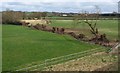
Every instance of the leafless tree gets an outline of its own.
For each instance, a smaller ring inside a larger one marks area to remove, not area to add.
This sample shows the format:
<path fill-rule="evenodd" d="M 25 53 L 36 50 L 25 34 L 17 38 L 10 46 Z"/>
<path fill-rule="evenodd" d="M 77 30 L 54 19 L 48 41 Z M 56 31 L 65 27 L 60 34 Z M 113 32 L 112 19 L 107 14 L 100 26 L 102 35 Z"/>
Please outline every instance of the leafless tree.
<path fill-rule="evenodd" d="M 100 42 L 104 42 L 108 43 L 108 39 L 106 38 L 106 34 L 100 34 L 97 26 L 99 18 L 100 18 L 100 8 L 96 5 L 94 6 L 95 8 L 93 13 L 89 13 L 88 11 L 82 11 L 82 13 L 77 14 L 74 18 L 74 22 L 75 20 L 76 24 L 83 23 L 83 22 L 87 24 L 89 26 L 90 30 L 90 31 L 95 37 L 91 39 L 96 42 L 99 41 Z"/>
<path fill-rule="evenodd" d="M 99 19 L 100 9 L 96 4 L 95 7 L 94 13 L 90 13 L 87 11 L 82 11 L 82 13 L 80 13 L 74 16 L 74 22 L 75 24 L 84 23 L 88 24 L 90 28 L 91 33 L 95 35 L 97 38 L 99 31 L 98 33 L 98 28 L 96 27 L 98 19 Z"/>

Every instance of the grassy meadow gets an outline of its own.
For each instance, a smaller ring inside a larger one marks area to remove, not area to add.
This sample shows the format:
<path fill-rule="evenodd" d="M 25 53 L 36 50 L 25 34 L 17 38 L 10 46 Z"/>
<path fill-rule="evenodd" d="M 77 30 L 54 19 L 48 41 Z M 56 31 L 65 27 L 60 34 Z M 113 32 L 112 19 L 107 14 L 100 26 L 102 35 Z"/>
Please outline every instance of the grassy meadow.
<path fill-rule="evenodd" d="M 18 66 L 30 64 L 34 62 L 42 61 L 50 58 L 57 57 L 74 53 L 84 51 L 91 49 L 97 48 L 101 46 L 95 45 L 93 45 L 86 43 L 78 41 L 70 36 L 65 35 L 61 35 L 53 33 L 46 32 L 44 31 L 34 30 L 27 27 L 12 25 L 3 25 L 2 28 L 2 46 L 3 44 L 2 55 L 3 59 L 2 60 L 2 67 L 3 71 L 10 70 L 14 69 L 14 67 L 18 67 Z M 64 21 L 63 24 L 61 21 L 61 25 L 62 24 L 64 25 Z M 67 23 L 65 26 L 67 27 Z M 65 22 L 68 23 L 69 25 L 69 22 Z M 56 25 L 57 26 L 59 24 L 56 24 Z M 55 24 L 50 24 L 53 25 Z M 56 23 L 58 22 L 54 22 Z M 60 24 L 60 22 L 58 23 Z"/>
<path fill-rule="evenodd" d="M 106 33 L 108 38 L 108 39 L 113 40 L 118 39 L 118 20 L 98 20 L 97 25 L 98 29 L 101 34 L 104 33 Z M 81 30 L 78 32 L 83 33 L 87 36 L 90 37 L 92 37 L 92 36 L 89 30 L 90 29 L 87 24 L 83 23 L 83 22 L 78 24 L 74 24 L 74 21 L 72 20 L 52 20 L 52 24 L 51 22 L 50 26 L 62 27 L 69 28 L 76 28 Z"/>
<path fill-rule="evenodd" d="M 11 70 L 15 68 L 16 67 L 23 65 L 27 65 L 33 63 L 41 62 L 47 59 L 54 58 L 52 57 L 57 57 L 74 53 L 84 51 L 91 49 L 97 48 L 101 46 L 96 45 L 92 45 L 87 43 L 81 42 L 77 40 L 70 36 L 66 35 L 62 35 L 48 32 L 36 30 L 31 29 L 31 28 L 21 26 L 11 25 L 7 25 L 7 24 L 2 26 L 2 47 L 3 45 L 2 53 L 3 57 L 2 61 L 3 61 L 2 67 L 3 71 L 7 70 Z M 99 20 L 97 26 L 99 28 L 99 32 L 102 33 L 106 33 L 108 38 L 111 40 L 119 39 L 118 38 L 118 20 Z M 83 33 L 88 37 L 92 37 L 91 33 L 90 33 L 88 25 L 84 23 L 77 24 L 74 24 L 73 20 L 52 20 L 52 23 L 48 25 L 50 26 L 61 27 L 75 29 L 73 28 L 80 29 L 79 33 Z"/>
<path fill-rule="evenodd" d="M 2 25 L 0 25 L 0 71 L 2 71 Z"/>

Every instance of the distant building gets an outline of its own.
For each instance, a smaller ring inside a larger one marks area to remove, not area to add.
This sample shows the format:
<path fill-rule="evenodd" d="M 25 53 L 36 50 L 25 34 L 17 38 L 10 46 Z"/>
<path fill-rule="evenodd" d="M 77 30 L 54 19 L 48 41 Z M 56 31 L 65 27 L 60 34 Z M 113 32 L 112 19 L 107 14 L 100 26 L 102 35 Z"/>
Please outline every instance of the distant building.
<path fill-rule="evenodd" d="M 62 16 L 67 16 L 67 14 L 62 14 Z"/>
<path fill-rule="evenodd" d="M 67 14 L 62 14 L 62 16 L 67 16 Z"/>

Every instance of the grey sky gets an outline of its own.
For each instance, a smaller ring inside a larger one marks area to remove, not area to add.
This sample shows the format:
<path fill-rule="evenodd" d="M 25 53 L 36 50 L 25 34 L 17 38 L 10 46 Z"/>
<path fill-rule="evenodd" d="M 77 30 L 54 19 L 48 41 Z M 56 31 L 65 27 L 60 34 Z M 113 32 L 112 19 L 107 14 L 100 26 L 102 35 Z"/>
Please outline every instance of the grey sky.
<path fill-rule="evenodd" d="M 22 1 L 16 1 L 12 0 L 12 1 L 7 0 L 9 1 L 4 0 L 0 6 L 3 6 L 1 7 L 0 7 L 0 11 L 5 10 L 7 9 L 5 8 L 8 8 L 12 10 L 19 11 L 44 11 L 53 12 L 51 11 L 60 12 L 79 12 L 83 10 L 91 12 L 93 12 L 95 8 L 94 5 L 98 5 L 101 10 L 102 13 L 106 13 L 115 11 L 116 13 L 118 10 L 118 3 L 117 5 L 118 0 L 113 0 L 115 1 L 111 0 L 105 1 L 101 0 L 100 3 L 98 0 L 98 2 L 94 0 L 86 1 L 82 1 L 78 0 L 74 1 L 76 0 L 68 0 L 70 1 L 66 0 L 62 1 L 49 0 L 48 2 L 48 0 L 40 1 L 35 0 L 37 1 L 30 0 L 29 2 L 26 2 L 26 0 Z"/>

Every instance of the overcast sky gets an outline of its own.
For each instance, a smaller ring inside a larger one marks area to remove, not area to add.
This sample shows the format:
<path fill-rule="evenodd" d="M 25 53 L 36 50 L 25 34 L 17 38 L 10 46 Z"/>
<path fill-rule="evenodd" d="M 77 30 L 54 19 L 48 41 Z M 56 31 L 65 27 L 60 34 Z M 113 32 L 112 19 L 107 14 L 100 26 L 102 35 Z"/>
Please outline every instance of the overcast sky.
<path fill-rule="evenodd" d="M 85 1 L 81 0 L 59 0 L 61 1 L 55 0 L 16 0 L 18 1 L 14 0 L 2 0 L 0 4 L 0 11 L 6 10 L 6 8 L 17 11 L 44 11 L 53 12 L 51 11 L 60 12 L 80 12 L 84 10 L 85 11 L 94 12 L 95 10 L 95 5 L 99 6 L 99 9 L 100 7 L 102 13 L 110 13 L 114 11 L 117 12 L 118 10 L 118 6 L 117 2 L 120 0 L 83 0 Z"/>

